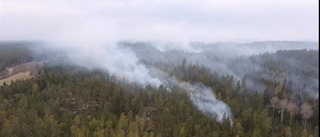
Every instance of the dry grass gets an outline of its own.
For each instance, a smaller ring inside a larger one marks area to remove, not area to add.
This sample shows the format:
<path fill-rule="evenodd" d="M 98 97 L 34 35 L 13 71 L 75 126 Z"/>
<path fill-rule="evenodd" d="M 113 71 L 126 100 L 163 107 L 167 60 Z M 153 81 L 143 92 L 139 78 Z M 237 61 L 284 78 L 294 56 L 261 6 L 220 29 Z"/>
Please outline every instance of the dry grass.
<path fill-rule="evenodd" d="M 9 85 L 10 83 L 11 85 L 11 81 L 21 80 L 25 80 L 33 77 L 34 76 L 30 76 L 30 71 L 26 72 L 24 72 L 13 75 L 7 78 L 3 79 L 0 80 L 0 86 L 2 86 L 4 82 Z"/>

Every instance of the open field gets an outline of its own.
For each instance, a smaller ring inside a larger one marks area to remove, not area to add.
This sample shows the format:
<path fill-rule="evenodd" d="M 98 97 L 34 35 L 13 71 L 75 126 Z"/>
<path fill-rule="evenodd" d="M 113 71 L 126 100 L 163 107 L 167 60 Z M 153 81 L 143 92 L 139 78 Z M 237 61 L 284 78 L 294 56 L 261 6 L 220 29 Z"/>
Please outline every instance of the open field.
<path fill-rule="evenodd" d="M 25 80 L 33 77 L 34 76 L 30 76 L 30 71 L 28 71 L 26 72 L 17 73 L 17 74 L 11 76 L 4 79 L 1 79 L 0 81 L 0 85 L 1 87 L 4 83 L 4 82 L 9 85 L 10 83 L 11 85 L 11 81 L 21 80 Z"/>

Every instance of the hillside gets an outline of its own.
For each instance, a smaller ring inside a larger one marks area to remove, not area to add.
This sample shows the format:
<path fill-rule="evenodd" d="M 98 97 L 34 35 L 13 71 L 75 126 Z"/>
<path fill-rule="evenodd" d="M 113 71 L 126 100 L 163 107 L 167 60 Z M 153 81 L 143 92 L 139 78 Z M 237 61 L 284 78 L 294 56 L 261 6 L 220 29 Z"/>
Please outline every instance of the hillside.
<path fill-rule="evenodd" d="M 295 96 L 301 96 L 301 94 L 307 93 L 311 97 L 317 98 L 319 95 L 319 50 L 305 50 L 281 50 L 274 53 L 267 53 L 245 57 L 241 57 L 233 60 L 228 63 L 228 67 L 237 75 L 243 78 L 245 77 L 248 83 L 248 87 L 258 91 L 262 92 L 268 88 L 273 89 L 274 93 L 272 94 L 277 94 L 278 91 L 274 90 L 275 87 L 271 88 L 269 83 L 273 83 L 277 86 L 283 86 L 286 90 L 288 94 Z"/>
<path fill-rule="evenodd" d="M 37 77 L 11 83 L 10 85 L 0 86 L 0 136 L 139 136 L 182 136 L 215 136 L 219 137 L 240 136 L 268 136 L 272 137 L 285 136 L 319 136 L 319 99 L 306 94 L 298 96 L 294 93 L 300 90 L 303 94 L 308 89 L 319 88 L 311 82 L 301 83 L 293 80 L 318 80 L 319 54 L 317 50 L 281 50 L 274 52 L 226 59 L 219 57 L 203 55 L 202 53 L 190 53 L 179 51 L 162 52 L 153 47 L 147 48 L 165 56 L 162 58 L 173 57 L 177 60 L 163 61 L 139 58 L 138 67 L 146 67 L 142 70 L 147 70 L 153 76 L 164 82 L 160 86 L 148 85 L 143 85 L 107 71 L 101 67 L 94 67 L 80 66 L 71 59 L 67 53 L 46 54 L 48 59 Z M 130 71 L 135 74 L 146 74 L 137 70 L 130 62 L 126 62 Z M 225 71 L 216 70 L 210 66 L 215 66 L 218 61 Z M 202 64 L 201 59 L 206 59 L 210 65 Z M 148 52 L 144 54 L 137 54 L 137 56 L 147 56 Z M 265 86 L 263 90 L 253 86 L 258 86 Z M 157 58 L 156 53 L 152 57 Z M 195 60 L 189 61 L 191 57 Z"/>
<path fill-rule="evenodd" d="M 318 97 L 319 93 L 319 50 L 317 50 L 317 43 L 309 42 L 291 42 L 281 41 L 279 42 L 258 42 L 243 44 L 222 43 L 210 44 L 200 46 L 201 53 L 185 52 L 178 50 L 161 51 L 155 47 L 150 43 L 128 43 L 123 45 L 133 50 L 139 58 L 147 62 L 159 62 L 157 61 L 169 62 L 173 64 L 179 63 L 185 59 L 189 62 L 205 66 L 211 69 L 212 72 L 216 71 L 217 72 L 224 75 L 233 75 L 237 81 L 246 79 L 247 85 L 250 90 L 262 93 L 268 88 L 274 89 L 275 87 L 271 86 L 270 82 L 276 85 L 281 83 L 290 93 L 297 94 L 307 93 L 312 97 Z M 194 46 L 202 44 L 196 43 Z"/>

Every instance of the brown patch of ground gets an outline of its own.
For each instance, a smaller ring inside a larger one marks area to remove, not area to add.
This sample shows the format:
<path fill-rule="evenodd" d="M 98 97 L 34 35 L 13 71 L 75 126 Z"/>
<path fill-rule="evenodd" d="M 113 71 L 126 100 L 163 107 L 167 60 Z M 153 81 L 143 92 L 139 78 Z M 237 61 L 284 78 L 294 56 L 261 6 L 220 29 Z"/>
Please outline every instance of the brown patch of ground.
<path fill-rule="evenodd" d="M 0 82 L 0 86 L 1 86 L 5 83 L 8 85 L 10 85 L 12 81 L 23 80 L 29 79 L 33 77 L 33 76 L 30 75 L 30 71 L 26 71 L 28 72 L 24 72 L 18 73 L 4 79 L 1 79 Z"/>
<path fill-rule="evenodd" d="M 43 61 L 39 61 L 39 62 L 34 61 L 32 62 L 26 63 L 9 68 L 7 70 L 0 72 L 0 86 L 3 85 L 4 81 L 7 84 L 11 84 L 11 81 L 22 80 L 28 79 L 38 75 L 43 66 L 44 62 Z"/>

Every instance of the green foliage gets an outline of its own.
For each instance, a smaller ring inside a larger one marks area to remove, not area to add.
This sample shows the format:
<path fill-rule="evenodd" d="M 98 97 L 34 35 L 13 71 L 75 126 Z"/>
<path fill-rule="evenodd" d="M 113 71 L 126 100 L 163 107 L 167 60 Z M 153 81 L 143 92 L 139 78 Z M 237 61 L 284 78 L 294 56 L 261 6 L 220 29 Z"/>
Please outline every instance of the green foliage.
<path fill-rule="evenodd" d="M 162 86 L 156 88 L 150 87 L 142 88 L 134 84 L 120 83 L 116 82 L 105 73 L 98 71 L 89 71 L 79 68 L 71 66 L 58 67 L 50 66 L 44 69 L 42 74 L 36 78 L 24 81 L 17 81 L 8 86 L 4 86 L 0 88 L 0 136 L 73 136 L 77 137 L 88 136 L 101 137 L 105 136 L 112 137 L 121 137 L 125 136 L 136 137 L 144 136 L 147 137 L 165 137 L 170 136 L 187 137 L 194 136 L 199 137 L 208 136 L 227 137 L 231 136 L 240 137 L 252 136 L 256 137 L 269 136 L 318 136 L 318 123 L 313 121 L 318 121 L 318 107 L 314 107 L 315 116 L 310 117 L 308 125 L 304 130 L 301 116 L 294 117 L 291 127 L 289 121 L 284 121 L 282 125 L 280 123 L 280 116 L 279 114 L 272 117 L 272 108 L 268 107 L 269 101 L 260 94 L 246 89 L 246 81 L 235 81 L 232 76 L 219 76 L 216 72 L 212 73 L 206 68 L 183 61 L 181 65 L 173 66 L 166 66 L 166 64 L 157 64 L 161 68 L 171 70 L 169 73 L 184 81 L 192 82 L 200 82 L 213 89 L 215 95 L 230 106 L 234 116 L 232 124 L 227 120 L 221 123 L 217 123 L 214 118 L 210 118 L 198 111 L 189 99 L 189 96 L 178 88 L 174 88 L 170 93 Z M 317 106 L 319 101 L 310 99 L 311 104 Z M 290 119 L 289 113 L 284 113 L 284 120 Z M 280 91 L 285 91 L 282 87 Z"/>

